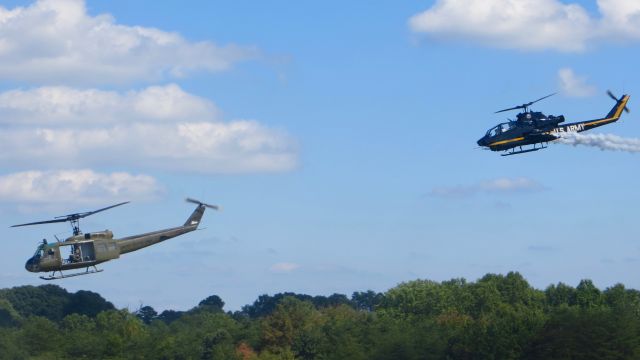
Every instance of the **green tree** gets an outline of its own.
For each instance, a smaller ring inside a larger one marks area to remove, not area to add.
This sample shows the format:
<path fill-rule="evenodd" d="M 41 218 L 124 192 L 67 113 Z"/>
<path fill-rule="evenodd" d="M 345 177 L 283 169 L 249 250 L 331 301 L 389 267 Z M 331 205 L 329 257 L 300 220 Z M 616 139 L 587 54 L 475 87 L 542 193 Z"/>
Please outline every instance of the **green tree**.
<path fill-rule="evenodd" d="M 104 354 L 111 357 L 136 357 L 138 350 L 146 340 L 146 330 L 143 323 L 136 317 L 125 310 L 110 310 L 100 313 L 96 318 L 96 326 L 97 332 L 103 341 Z"/>
<path fill-rule="evenodd" d="M 383 294 L 369 290 L 365 292 L 354 292 L 351 297 L 351 301 L 355 308 L 359 310 L 372 312 L 382 301 Z"/>
<path fill-rule="evenodd" d="M 239 336 L 240 328 L 236 321 L 230 316 L 221 312 L 201 311 L 197 311 L 186 314 L 169 325 L 169 331 L 171 335 L 171 347 L 166 342 L 164 345 L 165 357 L 172 358 L 193 359 L 212 356 L 223 359 L 236 357 L 235 346 L 236 340 Z M 153 325 L 160 322 L 154 322 Z M 219 354 L 225 354 L 224 357 Z"/>
<path fill-rule="evenodd" d="M 162 321 L 168 324 L 169 324 L 181 318 L 184 314 L 184 312 L 180 311 L 168 310 L 164 310 L 157 318 Z"/>
<path fill-rule="evenodd" d="M 69 301 L 70 294 L 67 291 L 56 285 L 43 285 L 38 287 L 32 286 L 23 286 L 0 290 L 0 297 L 9 301 L 13 307 L 22 317 L 35 316 L 41 316 L 54 321 L 60 321 L 65 315 L 65 309 Z"/>
<path fill-rule="evenodd" d="M 136 311 L 135 315 L 142 321 L 146 324 L 150 324 L 152 320 L 156 319 L 158 314 L 153 307 L 149 306 L 142 306 Z"/>
<path fill-rule="evenodd" d="M 59 358 L 62 356 L 59 345 L 62 340 L 59 330 L 56 324 L 50 320 L 46 318 L 38 316 L 31 316 L 24 320 L 20 329 L 18 337 L 20 340 L 20 344 L 32 357 L 55 358 Z"/>
<path fill-rule="evenodd" d="M 67 357 L 76 359 L 80 358 L 92 359 L 102 357 L 104 349 L 101 339 L 97 336 L 95 320 L 85 315 L 76 314 L 72 314 L 65 317 L 62 321 L 60 327 L 65 340 L 59 346 L 63 348 Z"/>
<path fill-rule="evenodd" d="M 101 312 L 108 310 L 114 310 L 115 308 L 112 303 L 108 302 L 100 295 L 94 292 L 88 291 L 80 290 L 75 293 L 69 295 L 69 299 L 64 309 L 64 315 L 73 314 L 77 314 L 86 315 L 90 317 L 94 317 Z"/>
<path fill-rule="evenodd" d="M 14 326 L 18 325 L 21 318 L 17 311 L 13 307 L 11 303 L 7 299 L 0 298 L 0 327 Z"/>
<path fill-rule="evenodd" d="M 563 305 L 568 306 L 573 306 L 577 304 L 576 295 L 576 289 L 561 282 L 556 285 L 552 285 L 548 286 L 545 290 L 545 299 L 547 306 L 551 308 L 556 307 Z"/>
<path fill-rule="evenodd" d="M 0 327 L 0 359 L 25 359 L 29 357 L 27 350 L 27 346 L 23 346 L 20 336 L 21 331 L 15 328 L 6 328 Z"/>
<path fill-rule="evenodd" d="M 319 355 L 322 339 L 320 328 L 322 321 L 320 314 L 310 302 L 299 300 L 293 297 L 287 297 L 280 301 L 273 313 L 264 319 L 263 324 L 263 341 L 266 348 L 270 351 L 276 353 L 281 350 L 291 349 L 296 356 L 305 359 L 314 359 Z"/>
<path fill-rule="evenodd" d="M 368 358 L 367 347 L 362 345 L 375 342 L 378 337 L 371 336 L 367 329 L 374 320 L 372 314 L 356 310 L 347 305 L 341 305 L 339 306 L 325 308 L 321 310 L 322 321 L 321 322 L 321 331 L 323 339 L 320 343 L 322 347 L 321 352 L 323 359 L 350 359 L 355 360 Z"/>
<path fill-rule="evenodd" d="M 637 320 L 617 315 L 609 309 L 599 307 L 580 308 L 576 307 L 570 308 L 564 307 L 554 312 L 549 320 L 531 343 L 530 348 L 527 352 L 525 358 L 530 359 L 596 359 L 600 360 L 617 359 L 635 359 L 640 358 L 640 340 Z"/>
<path fill-rule="evenodd" d="M 576 288 L 576 304 L 582 308 L 586 308 L 597 307 L 601 305 L 603 301 L 600 290 L 595 286 L 591 280 L 585 279 L 586 280 L 581 280 L 579 284 Z"/>
<path fill-rule="evenodd" d="M 198 304 L 198 308 L 203 310 L 219 312 L 223 312 L 224 302 L 219 296 L 215 295 L 212 295 L 203 300 Z"/>

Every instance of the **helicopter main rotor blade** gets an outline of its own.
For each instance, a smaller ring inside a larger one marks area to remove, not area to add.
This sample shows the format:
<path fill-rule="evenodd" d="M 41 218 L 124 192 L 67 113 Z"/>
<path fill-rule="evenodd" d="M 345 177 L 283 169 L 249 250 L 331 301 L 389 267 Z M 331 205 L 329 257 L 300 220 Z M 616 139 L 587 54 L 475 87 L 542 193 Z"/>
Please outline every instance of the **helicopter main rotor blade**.
<path fill-rule="evenodd" d="M 82 213 L 78 214 L 79 218 L 83 218 L 90 215 L 110 209 L 116 207 L 130 203 L 130 201 L 125 201 L 127 202 L 123 202 L 113 205 L 103 208 L 89 212 Z"/>
<path fill-rule="evenodd" d="M 550 94 L 541 98 L 531 102 L 525 105 L 528 106 L 529 106 L 542 100 L 557 94 L 558 93 L 553 93 L 551 94 Z"/>
<path fill-rule="evenodd" d="M 66 222 L 69 220 L 65 219 L 57 219 L 55 220 L 51 220 L 34 222 L 21 224 L 13 225 L 9 227 L 17 227 L 42 224 L 55 223 Z"/>
<path fill-rule="evenodd" d="M 192 198 L 186 198 L 185 201 L 191 203 L 197 204 L 198 205 L 202 205 L 209 208 L 217 210 L 220 210 L 220 206 L 216 205 L 207 204 Z"/>
<path fill-rule="evenodd" d="M 75 221 L 93 214 L 100 212 L 119 206 L 129 203 L 129 201 L 127 201 L 96 210 L 88 212 L 81 213 L 77 213 L 61 216 L 56 217 L 52 220 L 41 221 L 22 224 L 14 225 L 10 227 L 17 227 L 21 226 L 34 225 L 65 222 Z"/>
<path fill-rule="evenodd" d="M 129 201 L 125 202 L 124 202 L 110 206 L 96 210 L 88 212 L 79 213 L 75 213 L 62 216 L 58 216 L 54 218 L 56 219 L 66 219 L 63 221 L 66 221 L 83 218 L 90 215 L 103 211 L 119 206 L 129 203 Z"/>
<path fill-rule="evenodd" d="M 521 105 L 521 106 L 512 107 L 512 108 L 505 109 L 498 111 L 494 112 L 496 113 L 499 113 L 513 110 L 522 109 L 525 107 Z"/>
<path fill-rule="evenodd" d="M 506 109 L 494 112 L 497 113 L 508 111 L 520 109 L 526 109 L 533 104 L 538 102 L 542 100 L 557 94 L 558 93 L 553 93 L 548 95 L 531 102 L 527 103 L 521 105 Z"/>

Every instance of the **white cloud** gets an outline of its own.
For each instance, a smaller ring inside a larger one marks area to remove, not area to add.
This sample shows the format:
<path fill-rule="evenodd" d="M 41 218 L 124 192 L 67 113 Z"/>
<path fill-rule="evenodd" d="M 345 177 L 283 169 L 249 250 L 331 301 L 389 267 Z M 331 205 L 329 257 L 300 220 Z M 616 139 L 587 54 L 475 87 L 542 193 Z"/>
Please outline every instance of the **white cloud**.
<path fill-rule="evenodd" d="M 22 204 L 53 204 L 57 203 L 98 204 L 109 202 L 136 200 L 147 200 L 155 198 L 163 192 L 162 188 L 153 177 L 142 175 L 134 175 L 122 172 L 106 173 L 100 173 L 86 169 L 81 170 L 33 171 L 21 172 L 0 176 L 0 201 L 7 202 L 14 202 Z"/>
<path fill-rule="evenodd" d="M 480 182 L 475 184 L 441 187 L 437 187 L 431 190 L 430 195 L 440 197 L 467 197 L 482 193 L 491 193 L 495 194 L 500 193 L 504 193 L 531 192 L 544 190 L 544 186 L 534 180 L 523 177 L 518 178 L 499 178 Z"/>
<path fill-rule="evenodd" d="M 0 124 L 57 126 L 64 125 L 87 126 L 114 123 L 124 123 L 134 121 L 158 122 L 183 120 L 194 121 L 211 121 L 219 118 L 219 111 L 211 101 L 186 93 L 177 85 L 171 84 L 164 86 L 152 86 L 140 91 L 130 91 L 123 93 L 93 89 L 83 90 L 60 86 L 52 87 L 42 87 L 29 90 L 13 90 L 0 93 Z"/>
<path fill-rule="evenodd" d="M 598 0 L 598 6 L 603 18 L 601 26 L 601 31 L 605 34 L 612 40 L 640 40 L 640 2 L 632 0 Z"/>
<path fill-rule="evenodd" d="M 143 90 L 124 93 L 96 90 L 76 90 L 64 87 L 45 87 L 24 91 L 10 91 L 0 94 L 0 123 L 4 128 L 0 135 L 0 164 L 17 168 L 57 168 L 72 165 L 80 167 L 109 166 L 145 168 L 210 173 L 270 172 L 291 170 L 297 163 L 297 148 L 294 140 L 284 132 L 268 128 L 253 120 L 236 120 L 222 123 L 217 107 L 208 100 L 186 93 L 176 85 L 150 87 Z"/>
<path fill-rule="evenodd" d="M 282 263 L 277 263 L 273 265 L 270 267 L 270 271 L 275 272 L 291 272 L 301 267 L 300 266 L 300 265 L 295 263 L 281 262 Z"/>
<path fill-rule="evenodd" d="M 534 180 L 523 177 L 518 178 L 499 178 L 491 180 L 485 181 L 479 183 L 478 188 L 484 191 L 493 192 L 507 192 L 528 191 L 532 191 L 542 190 L 543 186 Z"/>
<path fill-rule="evenodd" d="M 559 86 L 561 90 L 565 95 L 575 97 L 585 97 L 594 95 L 596 92 L 595 86 L 589 85 L 586 77 L 576 75 L 572 69 L 568 68 L 563 68 L 558 71 L 558 80 Z"/>
<path fill-rule="evenodd" d="M 232 45 L 221 47 L 211 42 L 189 42 L 176 33 L 168 32 L 153 28 L 120 25 L 109 15 L 90 16 L 87 12 L 84 0 L 40 0 L 29 6 L 9 9 L 0 6 L 0 78 L 36 82 L 67 84 L 126 83 L 141 80 L 158 80 L 170 77 L 180 77 L 195 71 L 221 71 L 230 68 L 234 63 L 257 56 L 257 49 Z"/>
<path fill-rule="evenodd" d="M 593 41 L 640 41 L 640 3 L 636 1 L 620 0 L 598 0 L 598 7 L 601 17 L 593 18 L 581 5 L 574 3 L 566 4 L 557 0 L 438 0 L 431 8 L 410 18 L 409 25 L 414 32 L 425 33 L 437 39 L 451 39 L 464 40 L 494 47 L 529 50 L 554 50 L 562 52 L 584 51 Z"/>

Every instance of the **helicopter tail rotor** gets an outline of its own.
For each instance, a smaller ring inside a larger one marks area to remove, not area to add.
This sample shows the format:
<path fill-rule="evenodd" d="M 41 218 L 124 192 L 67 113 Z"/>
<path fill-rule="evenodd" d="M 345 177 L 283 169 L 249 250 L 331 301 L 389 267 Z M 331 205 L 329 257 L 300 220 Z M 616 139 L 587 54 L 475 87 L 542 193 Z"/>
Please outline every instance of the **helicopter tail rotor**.
<path fill-rule="evenodd" d="M 205 208 L 210 208 L 216 210 L 222 209 L 216 205 L 207 204 L 192 198 L 186 198 L 185 201 L 191 203 L 197 204 L 198 206 L 193 212 L 184 224 L 183 226 L 188 227 L 193 227 L 197 228 L 205 211 Z"/>
<path fill-rule="evenodd" d="M 622 96 L 619 100 L 610 90 L 607 90 L 607 95 L 613 99 L 614 101 L 618 102 L 622 100 Z M 626 112 L 629 113 L 630 111 L 626 105 L 624 108 L 625 113 Z"/>
<path fill-rule="evenodd" d="M 204 206 L 215 210 L 221 210 L 221 207 L 217 205 L 207 204 L 192 198 L 186 198 L 185 201 L 191 203 Z"/>

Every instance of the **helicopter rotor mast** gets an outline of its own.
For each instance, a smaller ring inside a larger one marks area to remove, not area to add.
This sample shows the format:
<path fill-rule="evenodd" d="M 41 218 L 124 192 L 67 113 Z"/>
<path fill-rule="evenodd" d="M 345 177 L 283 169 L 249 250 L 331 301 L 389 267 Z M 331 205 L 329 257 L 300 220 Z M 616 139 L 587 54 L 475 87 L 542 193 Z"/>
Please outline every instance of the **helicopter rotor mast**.
<path fill-rule="evenodd" d="M 531 102 L 517 106 L 497 111 L 494 113 L 499 113 L 513 110 L 522 109 L 523 109 L 525 113 L 528 112 L 528 108 L 533 104 L 552 96 L 557 94 L 558 93 L 553 93 L 548 95 Z"/>
<path fill-rule="evenodd" d="M 80 219 L 94 214 L 100 212 L 119 206 L 129 203 L 129 201 L 120 203 L 96 210 L 87 212 L 70 214 L 56 217 L 52 220 L 39 221 L 35 222 L 13 225 L 10 227 L 17 227 L 35 225 L 54 223 L 69 222 L 73 230 L 73 235 L 78 235 L 82 233 L 79 227 L 79 221 Z"/>

